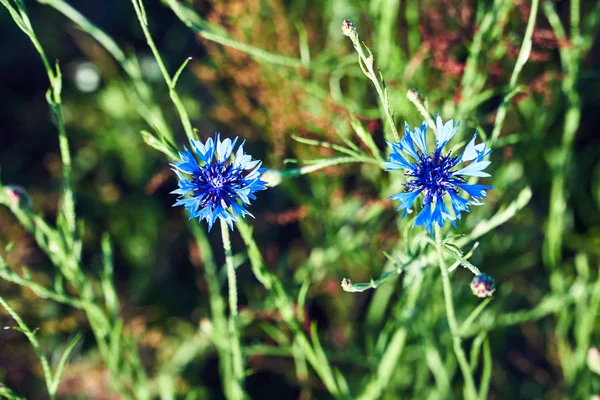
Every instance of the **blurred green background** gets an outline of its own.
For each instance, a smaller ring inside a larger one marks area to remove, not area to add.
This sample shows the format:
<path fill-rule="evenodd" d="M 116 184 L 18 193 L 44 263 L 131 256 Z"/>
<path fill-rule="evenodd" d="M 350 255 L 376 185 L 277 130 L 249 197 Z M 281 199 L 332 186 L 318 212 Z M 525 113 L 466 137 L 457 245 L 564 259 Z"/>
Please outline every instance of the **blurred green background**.
<path fill-rule="evenodd" d="M 387 85 L 397 124 L 419 125 L 423 118 L 406 97 L 407 90 L 416 87 L 443 119 L 463 119 L 459 135 L 464 142 L 478 127 L 484 138 L 489 138 L 506 95 L 531 9 L 529 1 L 408 0 L 336 1 L 287 0 L 183 1 L 219 35 L 295 60 L 295 65 L 258 58 L 194 34 L 165 3 L 146 1 L 150 30 L 170 71 L 175 71 L 186 57 L 192 57 L 176 88 L 202 140 L 219 131 L 223 137 L 240 136 L 248 141 L 247 151 L 270 168 L 282 170 L 296 167 L 283 161 L 333 157 L 331 150 L 299 144 L 291 135 L 340 143 L 337 133 L 359 144 L 352 134 L 350 113 L 356 115 L 385 153 L 384 127 L 375 90 L 362 73 L 349 40 L 339 30 L 344 17 L 353 20 L 362 39 L 371 49 Z M 471 260 L 495 279 L 499 289 L 483 315 L 490 320 L 489 338 L 493 368 L 489 399 L 586 398 L 600 393 L 600 380 L 580 358 L 600 342 L 597 312 L 600 251 L 600 49 L 597 42 L 600 7 L 597 1 L 582 2 L 579 41 L 573 42 L 571 1 L 541 3 L 533 33 L 531 54 L 516 82 L 520 91 L 513 96 L 491 160 L 489 184 L 494 186 L 483 207 L 474 207 L 457 231 L 464 234 L 511 203 L 524 187 L 532 187 L 532 200 L 510 220 L 483 237 Z M 210 316 L 202 263 L 181 209 L 172 207 L 176 182 L 164 156 L 144 144 L 139 130 L 150 129 L 139 106 L 131 98 L 131 81 L 107 51 L 54 8 L 28 0 L 32 23 L 50 59 L 59 61 L 62 68 L 64 113 L 71 148 L 78 217 L 85 219 L 84 259 L 86 274 L 101 270 L 100 237 L 108 231 L 115 245 L 115 282 L 127 330 L 137 336 L 142 363 L 151 376 Z M 379 365 L 382 345 L 398 325 L 409 331 L 406 347 L 382 398 L 451 398 L 433 391 L 434 379 L 424 359 L 429 346 L 437 348 L 446 366 L 454 363 L 437 267 L 424 269 L 427 277 L 411 315 L 404 315 L 407 280 L 401 276 L 372 291 L 346 294 L 339 285 L 343 276 L 359 282 L 379 277 L 387 261 L 382 252 L 411 246 L 418 234 L 405 234 L 411 219 L 399 221 L 394 204 L 386 199 L 401 188 L 401 179 L 366 164 L 339 165 L 290 180 L 259 194 L 251 209 L 256 218 L 250 221 L 265 261 L 295 299 L 304 283 L 309 286 L 303 319 L 307 330 L 313 320 L 330 361 L 344 374 L 356 394 Z M 0 12 L 0 168 L 2 183 L 23 186 L 32 198 L 32 207 L 52 221 L 56 216 L 62 176 L 57 134 L 44 97 L 49 82 L 32 45 L 3 8 Z M 292 356 L 262 350 L 279 346 L 274 329 L 287 333 L 266 290 L 258 284 L 243 257 L 238 276 L 244 343 L 249 348 L 247 389 L 252 398 L 330 398 L 316 376 L 300 380 Z M 0 279 L 0 292 L 36 332 L 51 359 L 77 331 L 85 334 L 67 368 L 58 395 L 62 398 L 117 399 L 82 312 L 36 297 L 32 292 Z M 110 36 L 128 54 L 137 56 L 142 73 L 180 148 L 187 141 L 167 90 L 129 1 L 72 1 L 67 2 Z M 39 364 L 27 340 L 17 331 L 0 330 L 0 381 L 31 399 L 46 398 Z M 26 265 L 38 281 L 49 284 L 55 271 L 49 260 L 6 208 L 0 208 L 0 247 L 14 242 L 6 263 L 18 272 Z M 185 365 L 176 383 L 181 398 L 194 391 L 201 398 L 222 398 L 215 351 L 209 348 Z M 452 276 L 457 314 L 464 319 L 481 301 L 469 292 L 470 273 L 461 268 Z M 555 301 L 547 310 L 512 323 L 501 315 L 534 310 L 547 299 Z M 217 228 L 208 234 L 218 265 L 224 264 Z M 554 15 L 566 28 L 566 37 L 560 38 L 550 21 Z M 450 380 L 455 396 L 460 399 L 460 374 L 455 373 Z M 233 232 L 233 251 L 243 253 L 244 245 L 238 234 Z M 13 325 L 9 316 L 0 313 L 0 326 Z M 467 350 L 475 339 L 465 339 Z"/>

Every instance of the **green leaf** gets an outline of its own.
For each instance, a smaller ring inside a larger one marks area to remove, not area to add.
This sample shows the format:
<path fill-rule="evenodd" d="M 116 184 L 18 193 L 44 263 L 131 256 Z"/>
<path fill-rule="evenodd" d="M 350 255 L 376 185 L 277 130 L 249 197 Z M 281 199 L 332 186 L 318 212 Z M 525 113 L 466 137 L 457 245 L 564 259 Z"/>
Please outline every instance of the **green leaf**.
<path fill-rule="evenodd" d="M 58 388 L 63 371 L 68 361 L 69 356 L 81 337 L 81 334 L 77 334 L 71 341 L 64 352 L 59 362 L 53 378 L 52 384 L 49 390 L 50 394 L 53 395 L 55 394 Z"/>

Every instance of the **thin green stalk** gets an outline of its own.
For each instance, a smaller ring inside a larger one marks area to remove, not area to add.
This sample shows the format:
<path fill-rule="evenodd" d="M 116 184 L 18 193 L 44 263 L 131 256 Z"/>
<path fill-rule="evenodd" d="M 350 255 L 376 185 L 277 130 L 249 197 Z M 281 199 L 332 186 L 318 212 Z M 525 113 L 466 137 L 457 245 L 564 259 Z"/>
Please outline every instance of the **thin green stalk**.
<path fill-rule="evenodd" d="M 68 305 L 74 308 L 83 309 L 85 306 L 84 302 L 78 299 L 70 297 L 60 293 L 57 293 L 30 279 L 23 278 L 8 268 L 3 268 L 0 264 L 0 278 L 5 280 L 30 289 L 40 298 L 47 298 L 62 304 Z"/>
<path fill-rule="evenodd" d="M 482 313 L 475 323 L 474 321 L 469 328 L 460 332 L 460 337 L 467 338 L 473 336 L 481 332 L 511 326 L 520 325 L 526 322 L 538 320 L 548 315 L 557 313 L 575 302 L 576 298 L 574 294 L 570 293 L 565 295 L 549 295 L 545 297 L 533 308 L 528 308 L 518 311 L 497 315 L 491 313 Z"/>
<path fill-rule="evenodd" d="M 370 289 L 375 289 L 388 280 L 398 275 L 407 270 L 407 266 L 411 264 L 412 260 L 404 264 L 400 264 L 388 254 L 384 252 L 384 254 L 392 264 L 395 268 L 393 270 L 382 273 L 380 277 L 375 280 L 371 279 L 369 282 L 359 283 L 352 283 L 351 279 L 343 278 L 341 284 L 343 291 L 356 293 L 359 292 L 363 292 Z"/>
<path fill-rule="evenodd" d="M 240 339 L 240 334 L 238 320 L 238 300 L 237 293 L 236 274 L 233 259 L 228 225 L 222 218 L 220 221 L 223 246 L 225 255 L 228 281 L 229 304 L 230 312 L 230 316 L 228 324 L 231 344 L 231 349 L 233 366 L 233 378 L 237 383 L 232 393 L 232 398 L 243 398 L 244 364 Z"/>
<path fill-rule="evenodd" d="M 484 340 L 487 338 L 488 332 L 485 331 L 480 333 L 475 337 L 471 343 L 469 363 L 470 365 L 471 371 L 475 371 L 478 366 L 479 362 L 479 358 Z"/>
<path fill-rule="evenodd" d="M 480 400 L 485 400 L 488 398 L 488 394 L 490 386 L 492 373 L 492 359 L 489 338 L 486 337 L 483 346 L 484 351 L 483 354 L 483 366 L 479 396 Z"/>
<path fill-rule="evenodd" d="M 63 217 L 66 223 L 66 232 L 64 232 L 64 238 L 68 245 L 72 247 L 76 233 L 75 202 L 72 189 L 71 170 L 71 160 L 63 115 L 61 96 L 62 84 L 62 75 L 57 62 L 54 69 L 53 69 L 43 48 L 33 28 L 23 1 L 15 1 L 17 11 L 7 0 L 1 0 L 0 2 L 11 14 L 14 21 L 29 38 L 37 51 L 41 59 L 50 83 L 50 88 L 46 94 L 46 99 L 55 118 L 59 139 L 59 146 L 63 168 L 63 193 L 60 206 L 61 212 L 58 217 Z"/>
<path fill-rule="evenodd" d="M 48 392 L 51 400 L 55 398 L 55 391 L 52 391 L 53 383 L 52 375 L 48 361 L 41 348 L 34 333 L 28 327 L 21 318 L 4 299 L 0 295 L 0 303 L 12 317 L 16 321 L 19 326 L 19 330 L 27 337 L 35 351 L 41 363 Z"/>
<path fill-rule="evenodd" d="M 539 5 L 539 0 L 532 0 L 531 10 L 521 48 L 512 73 L 507 92 L 500 106 L 497 111 L 496 118 L 489 145 L 492 147 L 499 136 L 508 110 L 508 103 L 515 93 L 517 81 L 519 75 L 527 61 L 531 52 L 532 44 L 532 38 Z"/>
<path fill-rule="evenodd" d="M 190 223 L 189 226 L 199 248 L 202 259 L 209 295 L 209 304 L 213 325 L 212 340 L 215 344 L 219 355 L 221 377 L 224 391 L 229 399 L 231 396 L 231 383 L 236 381 L 233 379 L 232 362 L 226 315 L 226 308 L 224 300 L 220 293 L 220 284 L 218 279 L 217 268 L 214 259 L 212 250 L 205 234 L 196 223 Z"/>
<path fill-rule="evenodd" d="M 465 268 L 469 269 L 476 276 L 481 274 L 480 270 L 477 267 L 467 260 L 467 258 L 458 252 L 458 250 L 452 247 L 451 247 L 444 243 L 444 245 L 443 249 L 459 262 Z"/>
<path fill-rule="evenodd" d="M 455 354 L 465 381 L 464 394 L 467 399 L 473 400 L 477 399 L 477 393 L 475 385 L 466 356 L 462 347 L 461 339 L 455 313 L 452 297 L 452 289 L 447 268 L 444 259 L 443 240 L 441 230 L 438 226 L 435 226 L 435 240 L 437 256 L 442 277 L 444 297 L 445 304 L 448 323 L 453 341 L 453 346 Z"/>
<path fill-rule="evenodd" d="M 167 4 L 181 21 L 190 29 L 203 38 L 208 40 L 243 52 L 260 61 L 264 61 L 272 64 L 295 68 L 309 65 L 314 68 L 314 64 L 308 64 L 300 58 L 289 57 L 269 52 L 263 49 L 237 41 L 231 38 L 219 28 L 202 19 L 198 14 L 182 3 L 175 0 L 166 0 Z M 328 73 L 328 68 L 320 68 Z"/>
<path fill-rule="evenodd" d="M 134 57 L 128 57 L 112 38 L 86 18 L 69 4 L 62 0 L 38 0 L 41 4 L 46 4 L 54 8 L 77 25 L 82 30 L 92 36 L 122 67 L 131 80 L 135 92 L 138 98 L 136 102 L 142 106 L 143 112 L 140 110 L 140 116 L 146 120 L 149 124 L 155 128 L 163 140 L 170 142 L 173 137 L 171 130 L 163 115 L 159 106 L 153 103 L 152 98 L 152 88 L 143 81 L 142 74 L 139 65 Z"/>
<path fill-rule="evenodd" d="M 572 0 L 571 5 L 571 21 L 572 27 L 570 41 L 577 47 L 567 46 L 560 46 L 559 51 L 562 66 L 565 76 L 562 82 L 562 91 L 566 100 L 562 142 L 555 159 L 550 161 L 553 172 L 549 204 L 549 212 L 545 238 L 543 246 L 543 261 L 551 269 L 557 268 L 562 257 L 562 247 L 565 228 L 565 210 L 567 206 L 568 193 L 566 191 L 565 184 L 572 155 L 572 145 L 580 123 L 581 115 L 581 99 L 577 88 L 581 59 L 581 50 L 578 46 L 581 36 L 574 36 L 579 33 L 579 10 L 580 4 L 578 0 Z M 566 40 L 565 31 L 559 18 L 551 3 L 544 3 L 544 11 L 556 37 L 560 40 Z"/>
<path fill-rule="evenodd" d="M 195 136 L 189 116 L 178 94 L 175 89 L 176 79 L 172 78 L 171 77 L 163 60 L 154 42 L 149 30 L 144 6 L 142 0 L 132 0 L 133 5 L 141 27 L 147 42 L 156 60 L 162 75 L 168 87 L 171 99 L 178 113 L 188 140 L 194 140 Z"/>
<path fill-rule="evenodd" d="M 27 400 L 23 397 L 21 397 L 9 388 L 2 383 L 2 381 L 0 381 L 0 396 L 4 396 L 5 397 L 9 400 Z"/>
<path fill-rule="evenodd" d="M 473 323 L 477 318 L 483 311 L 491 301 L 491 298 L 487 298 L 480 303 L 469 315 L 461 325 L 460 330 L 460 332 L 468 331 Z"/>
<path fill-rule="evenodd" d="M 426 362 L 431 372 L 435 379 L 436 385 L 440 394 L 450 396 L 451 394 L 451 386 L 449 377 L 443 363 L 442 359 L 438 350 L 432 341 L 432 339 L 429 339 L 425 349 L 425 354 Z"/>
<path fill-rule="evenodd" d="M 462 100 L 459 106 L 458 116 L 462 118 L 466 110 L 469 100 L 476 96 L 486 82 L 485 69 L 480 67 L 479 62 L 485 52 L 481 50 L 486 45 L 498 37 L 492 35 L 494 26 L 496 26 L 498 21 L 504 20 L 511 8 L 512 0 L 494 0 L 489 10 L 483 12 L 483 16 L 477 22 L 478 28 L 469 47 L 469 53 L 460 86 L 462 89 L 461 96 Z M 478 4 L 482 9 L 489 6 L 486 1 Z M 498 30 L 498 34 L 502 31 Z"/>
<path fill-rule="evenodd" d="M 407 327 L 403 324 L 395 332 L 386 348 L 378 364 L 378 368 L 364 388 L 358 400 L 373 400 L 380 399 L 384 391 L 388 386 L 393 376 L 396 367 L 399 363 L 405 346 L 408 335 Z M 414 315 L 414 310 L 421 291 L 424 275 L 419 274 L 408 289 L 407 296 L 406 311 L 406 315 Z"/>
<path fill-rule="evenodd" d="M 283 319 L 293 332 L 297 344 L 312 367 L 320 378 L 327 389 L 334 397 L 339 398 L 341 394 L 339 389 L 331 367 L 327 359 L 319 356 L 319 353 L 323 353 L 318 344 L 312 345 L 298 321 L 294 312 L 294 307 L 281 282 L 276 275 L 271 272 L 265 265 L 257 245 L 252 236 L 252 229 L 243 221 L 238 221 L 236 225 L 248 249 L 248 253 L 254 275 L 265 288 L 275 296 L 277 307 Z"/>
<path fill-rule="evenodd" d="M 506 222 L 527 205 L 532 195 L 530 187 L 526 187 L 518 194 L 516 199 L 505 208 L 496 213 L 493 217 L 481 222 L 469 233 L 456 240 L 455 243 L 458 247 L 463 247 Z M 398 275 L 404 271 L 415 269 L 423 268 L 435 261 L 436 257 L 435 252 L 429 252 L 420 255 L 401 265 L 399 265 L 394 261 L 395 266 L 394 270 L 388 271 L 382 274 L 379 279 L 361 283 L 353 283 L 348 278 L 342 281 L 342 289 L 349 292 L 362 292 L 369 289 L 374 289 L 386 281 Z M 465 260 L 471 256 L 469 254 L 460 258 Z M 452 267 L 447 270 L 451 271 L 456 268 Z M 471 271 L 479 271 L 474 269 Z"/>
<path fill-rule="evenodd" d="M 365 76 L 373 83 L 381 102 L 381 106 L 384 112 L 395 142 L 399 142 L 400 139 L 392 111 L 390 107 L 388 92 L 381 73 L 377 74 L 374 69 L 374 60 L 373 55 L 368 47 L 361 42 L 356 30 L 351 22 L 346 20 L 343 23 L 346 27 L 348 23 L 352 26 L 344 34 L 350 38 L 359 57 L 359 64 Z M 369 54 L 367 57 L 364 50 L 365 48 Z"/>

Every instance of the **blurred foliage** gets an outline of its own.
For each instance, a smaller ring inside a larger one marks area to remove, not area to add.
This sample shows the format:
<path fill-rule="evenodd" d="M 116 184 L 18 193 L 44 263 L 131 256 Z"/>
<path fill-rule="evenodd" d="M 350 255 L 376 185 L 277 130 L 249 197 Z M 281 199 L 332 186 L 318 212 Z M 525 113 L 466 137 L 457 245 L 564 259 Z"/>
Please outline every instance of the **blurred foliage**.
<path fill-rule="evenodd" d="M 430 110 L 463 121 L 455 142 L 465 142 L 476 128 L 493 146 L 490 184 L 494 186 L 483 207 L 475 207 L 454 234 L 466 251 L 479 241 L 469 260 L 495 279 L 499 290 L 485 305 L 469 292 L 470 273 L 461 267 L 451 276 L 458 320 L 466 320 L 473 310 L 484 310 L 460 333 L 477 382 L 489 381 L 489 398 L 587 398 L 600 392 L 598 368 L 600 281 L 600 140 L 597 131 L 600 102 L 598 35 L 600 2 L 541 1 L 531 38 L 531 51 L 524 67 L 515 73 L 532 4 L 521 0 L 359 1 L 259 0 L 203 1 L 149 0 L 145 3 L 149 29 L 168 70 L 174 73 L 188 56 L 192 58 L 178 79 L 176 93 L 202 140 L 219 130 L 224 137 L 240 136 L 248 140 L 248 152 L 280 172 L 298 167 L 291 160 L 329 159 L 338 156 L 334 148 L 306 145 L 308 139 L 349 146 L 371 154 L 373 149 L 357 133 L 362 125 L 383 155 L 391 133 L 376 91 L 363 74 L 349 40 L 340 33 L 341 20 L 349 17 L 372 52 L 385 82 L 396 125 L 420 123 L 424 117 L 405 94 L 416 87 Z M 258 196 L 250 222 L 262 258 L 253 253 L 243 227 L 232 235 L 238 278 L 241 323 L 249 373 L 245 387 L 251 398 L 461 398 L 462 383 L 448 330 L 439 275 L 418 231 L 409 231 L 410 219 L 400 221 L 389 196 L 401 190 L 402 177 L 388 174 L 368 163 L 337 164 L 289 179 Z M 165 398 L 222 398 L 214 306 L 210 290 L 210 270 L 216 268 L 216 291 L 225 279 L 219 233 L 211 231 L 206 242 L 189 234 L 185 213 L 171 207 L 176 183 L 165 155 L 187 142 L 178 111 L 129 1 L 67 2 L 106 34 L 122 53 L 111 49 L 51 0 L 26 1 L 33 25 L 50 61 L 59 60 L 62 71 L 62 107 L 72 155 L 72 180 L 78 217 L 85 221 L 81 235 L 81 275 L 106 277 L 107 232 L 114 246 L 114 279 L 119 306 L 109 323 L 122 323 L 123 341 L 129 343 L 130 367 L 133 382 L 143 386 L 136 367 L 148 374 L 148 393 Z M 64 179 L 57 133 L 45 99 L 48 78 L 31 43 L 3 8 L 0 13 L 1 183 L 19 185 L 29 194 L 32 209 L 49 221 L 57 220 Z M 59 398 L 120 398 L 89 323 L 89 310 L 39 298 L 31 289 L 0 279 L 0 294 L 33 330 L 53 369 L 76 334 L 84 335 L 72 352 L 57 392 Z M 32 213 L 15 218 L 14 206 L 0 208 L 0 249 L 12 242 L 11 251 L 1 251 L 6 276 L 23 276 L 24 267 L 38 284 L 53 288 L 59 267 L 22 224 Z M 46 398 L 43 372 L 25 335 L 0 329 L 0 396 L 6 386 L 30 399 Z M 415 267 L 380 284 L 376 290 L 348 294 L 339 286 L 343 277 L 365 283 L 396 267 L 384 254 Z M 261 266 L 278 279 L 300 317 L 296 326 L 283 315 L 284 296 L 255 279 Z M 325 349 L 322 372 L 304 357 L 314 348 L 299 344 L 304 337 Z M 101 303 L 108 280 L 89 283 L 96 297 L 86 300 L 109 312 Z M 67 285 L 65 293 L 75 298 L 86 290 Z M 15 325 L 8 314 L 0 314 L 0 327 Z M 491 225 L 494 215 L 509 216 L 501 224 Z M 520 197 L 521 205 L 502 215 Z M 214 266 L 205 264 L 214 249 Z"/>

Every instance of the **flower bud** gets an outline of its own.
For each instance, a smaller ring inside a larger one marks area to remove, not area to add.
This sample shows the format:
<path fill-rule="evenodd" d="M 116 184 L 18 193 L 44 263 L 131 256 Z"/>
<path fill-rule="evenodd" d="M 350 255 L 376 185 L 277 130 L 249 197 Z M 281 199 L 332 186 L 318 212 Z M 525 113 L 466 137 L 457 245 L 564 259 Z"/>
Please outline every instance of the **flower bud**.
<path fill-rule="evenodd" d="M 349 290 L 352 285 L 351 279 L 343 278 L 341 283 L 341 287 L 342 287 L 344 291 L 349 291 Z"/>
<path fill-rule="evenodd" d="M 351 37 L 351 38 L 356 35 L 356 28 L 354 24 L 349 20 L 345 19 L 342 23 L 342 33 L 346 36 Z"/>
<path fill-rule="evenodd" d="M 424 100 L 422 95 L 421 94 L 418 89 L 412 88 L 407 91 L 407 98 L 413 103 L 423 104 Z"/>
<path fill-rule="evenodd" d="M 31 200 L 26 190 L 20 186 L 12 185 L 5 185 L 3 188 L 4 193 L 10 205 L 13 206 L 23 208 L 29 208 L 31 204 Z"/>
<path fill-rule="evenodd" d="M 475 295 L 478 297 L 483 298 L 492 296 L 495 290 L 495 284 L 493 278 L 485 274 L 481 274 L 474 277 L 472 281 L 470 286 L 473 293 Z"/>
<path fill-rule="evenodd" d="M 270 187 L 274 187 L 278 185 L 282 182 L 283 178 L 283 174 L 279 171 L 275 169 L 268 169 L 265 171 L 261 173 L 260 179 L 266 182 L 265 186 Z"/>

